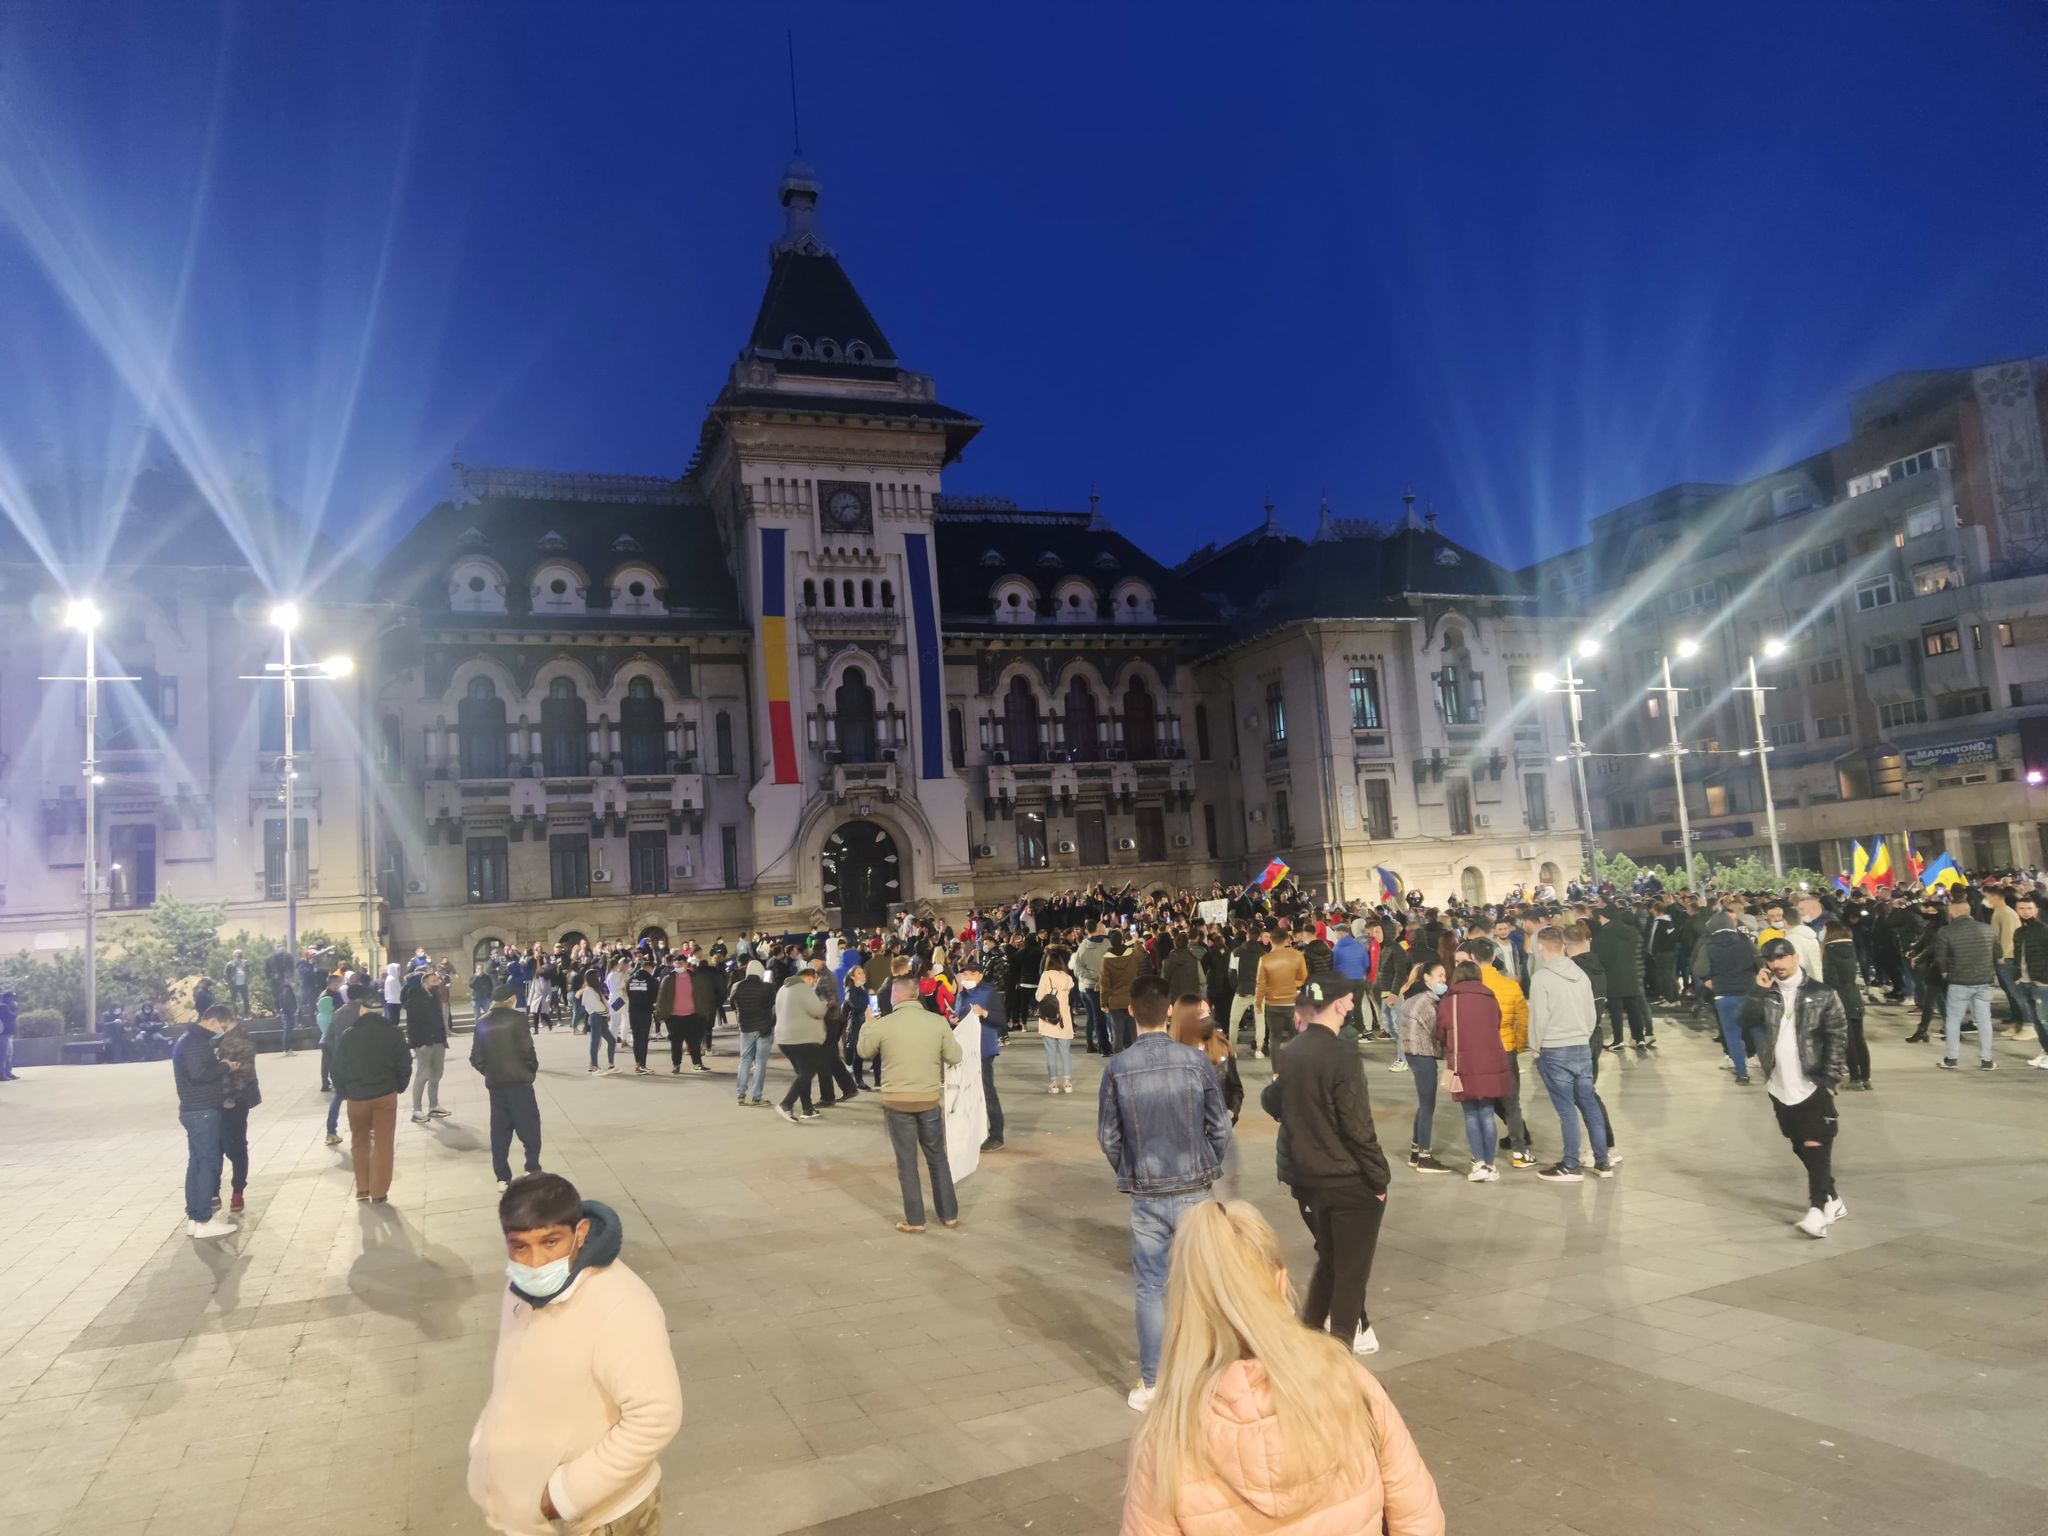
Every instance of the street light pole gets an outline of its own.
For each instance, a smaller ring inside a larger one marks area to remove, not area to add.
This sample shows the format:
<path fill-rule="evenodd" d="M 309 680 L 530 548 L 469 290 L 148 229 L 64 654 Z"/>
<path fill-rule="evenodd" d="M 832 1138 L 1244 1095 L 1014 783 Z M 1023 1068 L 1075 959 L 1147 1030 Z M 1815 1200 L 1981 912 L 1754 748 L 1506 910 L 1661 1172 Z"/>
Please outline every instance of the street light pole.
<path fill-rule="evenodd" d="M 1588 880 L 1598 885 L 1597 844 L 1594 833 L 1589 788 L 1584 767 L 1587 750 L 1582 739 L 1580 696 L 1593 690 L 1581 687 L 1581 680 L 1576 677 L 1573 652 L 1568 651 L 1565 657 L 1562 677 L 1539 673 L 1531 680 L 1539 690 L 1561 692 L 1566 695 L 1571 744 L 1569 755 L 1572 760 L 1581 821 L 1581 842 Z M 1579 642 L 1576 654 L 1589 657 L 1597 653 L 1598 641 L 1589 637 Z"/>
<path fill-rule="evenodd" d="M 1699 887 L 1692 860 L 1693 854 L 1682 769 L 1682 757 L 1686 750 L 1681 743 L 1677 719 L 1679 690 L 1673 685 L 1669 654 L 1661 656 L 1663 685 L 1660 691 L 1664 696 L 1671 743 L 1670 747 L 1677 800 L 1677 811 L 1681 835 L 1681 847 L 1688 888 L 1698 895 Z M 1698 649 L 1695 641 L 1680 641 L 1679 651 L 1682 656 L 1690 656 Z"/>
<path fill-rule="evenodd" d="M 1782 879 L 1784 867 L 1775 814 L 1767 755 L 1772 749 L 1765 737 L 1763 694 L 1765 690 L 1759 683 L 1755 654 L 1750 654 L 1747 663 L 1749 682 L 1747 691 L 1751 694 L 1757 753 L 1759 760 L 1764 807 L 1775 874 Z M 1781 640 L 1772 639 L 1765 643 L 1765 653 L 1775 658 L 1784 654 L 1787 645 Z"/>

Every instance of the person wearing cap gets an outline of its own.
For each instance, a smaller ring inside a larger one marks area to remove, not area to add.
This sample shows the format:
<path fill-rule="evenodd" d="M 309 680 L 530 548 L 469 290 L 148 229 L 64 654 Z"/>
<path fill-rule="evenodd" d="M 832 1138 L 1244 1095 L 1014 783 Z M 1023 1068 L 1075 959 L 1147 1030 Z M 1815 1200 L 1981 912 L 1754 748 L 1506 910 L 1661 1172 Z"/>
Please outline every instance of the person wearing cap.
<path fill-rule="evenodd" d="M 489 1101 L 489 1138 L 493 1170 L 501 1192 L 510 1183 L 509 1149 L 515 1131 L 522 1146 L 526 1173 L 540 1172 L 541 1124 L 534 1086 L 539 1065 L 527 1016 L 518 1009 L 519 990 L 508 982 L 495 988 L 491 1010 L 476 1022 L 469 1062 L 483 1076 Z"/>
<path fill-rule="evenodd" d="M 1366 1307 L 1366 1294 L 1389 1182 L 1388 1163 L 1377 1140 L 1362 1060 L 1339 1036 L 1356 1002 L 1349 982 L 1333 973 L 1310 975 L 1298 991 L 1295 1009 L 1298 1031 L 1283 1051 L 1278 1117 L 1287 1135 L 1291 1193 L 1314 1240 L 1317 1262 L 1303 1300 L 1302 1322 L 1350 1344 L 1359 1355 L 1376 1352 L 1380 1346 Z"/>
<path fill-rule="evenodd" d="M 1741 1020 L 1752 1052 L 1759 1062 L 1780 1128 L 1808 1173 L 1809 1210 L 1794 1226 L 1811 1238 L 1824 1238 L 1831 1224 L 1848 1215 L 1832 1176 L 1831 1149 L 1838 1128 L 1833 1091 L 1846 1074 L 1847 1024 L 1839 996 L 1818 977 L 1803 974 L 1795 945 L 1782 935 L 1764 943 L 1761 950 L 1763 965 L 1744 1004 Z"/>

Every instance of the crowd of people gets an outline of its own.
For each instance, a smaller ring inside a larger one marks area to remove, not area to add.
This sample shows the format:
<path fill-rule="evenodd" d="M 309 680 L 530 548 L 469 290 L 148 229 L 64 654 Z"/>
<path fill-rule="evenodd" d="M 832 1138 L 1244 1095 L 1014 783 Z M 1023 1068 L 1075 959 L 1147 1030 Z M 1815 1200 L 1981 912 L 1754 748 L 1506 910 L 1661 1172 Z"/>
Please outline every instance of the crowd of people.
<path fill-rule="evenodd" d="M 1288 1474 L 1260 1518 L 1290 1507 L 1370 1512 L 1394 1532 L 1442 1529 L 1433 1489 L 1394 1408 L 1356 1359 L 1380 1349 L 1366 1297 L 1392 1179 L 1365 1073 L 1381 1055 L 1414 1096 L 1406 1165 L 1416 1175 L 1455 1174 L 1434 1133 L 1439 1094 L 1459 1107 L 1470 1183 L 1498 1184 L 1507 1168 L 1550 1184 L 1614 1178 L 1622 1162 L 1616 1124 L 1598 1090 L 1603 1060 L 1657 1051 L 1657 1013 L 1716 1032 L 1733 1086 L 1762 1084 L 1807 1186 L 1795 1230 L 1817 1239 L 1848 1214 L 1833 1171 L 1838 1092 L 1872 1090 L 1866 1006 L 1878 998 L 1918 1006 L 1917 1042 L 1941 1020 L 1944 1069 L 1960 1066 L 1962 1032 L 1975 1028 L 1981 1071 L 1995 1068 L 1992 997 L 2004 994 L 2010 1032 L 2033 1031 L 2048 1069 L 2048 931 L 2031 877 L 1875 894 L 1566 890 L 1487 907 L 1406 899 L 1334 906 L 1296 888 L 1140 894 L 1099 886 L 972 913 L 959 925 L 910 915 L 869 934 L 754 934 L 728 943 L 535 945 L 481 956 L 467 985 L 476 1021 L 469 1054 L 489 1099 L 491 1153 L 513 1265 L 505 1328 L 540 1328 L 552 1284 L 616 1262 L 618 1217 L 542 1171 L 536 1034 L 563 1029 L 589 1038 L 587 1073 L 615 1073 L 621 1042 L 637 1075 L 664 1034 L 673 1075 L 704 1075 L 715 1028 L 739 1032 L 735 1102 L 805 1126 L 869 1093 L 878 1097 L 901 1188 L 903 1235 L 962 1225 L 959 1183 L 1005 1144 L 999 1056 L 1026 1029 L 1038 1036 L 1046 1095 L 1072 1093 L 1074 1048 L 1100 1057 L 1096 1137 L 1129 1206 L 1139 1374 L 1129 1405 L 1147 1416 L 1135 1449 L 1126 1530 L 1232 1529 L 1250 1496 L 1218 1449 L 1219 1419 Z M 346 1110 L 357 1200 L 388 1201 L 399 1105 L 410 1086 L 414 1124 L 440 1119 L 453 971 L 420 952 L 373 977 L 344 972 L 312 979 L 331 1145 Z M 187 1218 L 194 1237 L 225 1236 L 247 1199 L 247 1115 L 262 1097 L 235 1005 L 215 1003 L 177 1039 L 171 1058 L 188 1139 Z M 1264 1061 L 1258 1104 L 1277 1124 L 1274 1171 L 1313 1240 L 1316 1262 L 1297 1303 L 1263 1217 L 1230 1197 L 1246 1176 L 1234 1137 L 1252 1061 Z M 542 1495 L 551 1511 L 640 1508 L 652 1484 L 595 1490 L 550 1478 Z M 1557 1154 L 1539 1159 L 1525 1110 L 1523 1057 L 1558 1119 Z M 771 1055 L 790 1068 L 780 1100 L 766 1093 Z M 471 1479 L 488 1514 L 504 1491 Z"/>

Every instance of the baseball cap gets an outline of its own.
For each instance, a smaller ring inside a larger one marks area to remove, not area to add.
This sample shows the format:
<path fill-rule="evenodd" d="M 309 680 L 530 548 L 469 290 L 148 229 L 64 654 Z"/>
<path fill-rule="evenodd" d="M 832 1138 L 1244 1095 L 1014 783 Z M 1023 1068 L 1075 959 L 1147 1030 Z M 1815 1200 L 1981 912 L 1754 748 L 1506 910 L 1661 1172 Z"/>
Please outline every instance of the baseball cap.
<path fill-rule="evenodd" d="M 1297 999 L 1319 1007 L 1328 1005 L 1342 997 L 1348 997 L 1352 994 L 1350 984 L 1335 976 L 1313 976 L 1301 986 Z"/>
<path fill-rule="evenodd" d="M 1780 937 L 1767 941 L 1762 947 L 1760 953 L 1763 960 L 1770 960 L 1787 956 L 1796 956 L 1797 951 L 1788 939 Z"/>
<path fill-rule="evenodd" d="M 493 1002 L 511 1002 L 517 999 L 517 991 L 509 985 L 502 985 L 494 989 L 492 996 Z"/>

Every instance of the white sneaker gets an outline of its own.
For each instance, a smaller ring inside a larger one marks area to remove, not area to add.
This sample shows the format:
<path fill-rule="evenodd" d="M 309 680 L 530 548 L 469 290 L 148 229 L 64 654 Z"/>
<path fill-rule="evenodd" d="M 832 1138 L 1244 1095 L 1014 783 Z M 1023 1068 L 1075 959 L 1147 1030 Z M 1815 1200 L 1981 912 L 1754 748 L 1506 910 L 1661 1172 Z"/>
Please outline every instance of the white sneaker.
<path fill-rule="evenodd" d="M 1389 1064 L 1388 1070 L 1398 1072 L 1404 1072 L 1408 1070 L 1407 1064 L 1405 1058 L 1401 1059 L 1397 1059 Z"/>
<path fill-rule="evenodd" d="M 1489 1165 L 1479 1165 L 1475 1164 L 1468 1174 L 1468 1181 L 1476 1183 L 1487 1182 L 1498 1182 L 1499 1176 L 1497 1169 Z"/>
<path fill-rule="evenodd" d="M 234 1222 L 217 1215 L 207 1221 L 201 1222 L 188 1220 L 187 1229 L 188 1236 L 199 1239 L 215 1239 L 235 1234 L 240 1230 Z"/>
<path fill-rule="evenodd" d="M 1363 1326 L 1355 1335 L 1352 1348 L 1356 1355 L 1370 1355 L 1379 1352 L 1381 1346 L 1374 1329 L 1370 1326 Z"/>
<path fill-rule="evenodd" d="M 1048 1095 L 1056 1095 L 1061 1091 L 1057 1080 L 1049 1083 L 1046 1091 Z"/>
<path fill-rule="evenodd" d="M 2030 1067 L 2044 1070 L 2048 1070 L 2048 1052 L 2045 1052 L 2029 1060 L 2026 1064 Z"/>
<path fill-rule="evenodd" d="M 1812 1238 L 1819 1239 L 1827 1236 L 1829 1220 L 1825 1212 L 1818 1208 L 1810 1208 L 1806 1215 L 1794 1224 L 1797 1229 Z"/>
<path fill-rule="evenodd" d="M 1127 1395 L 1127 1406 L 1133 1410 L 1141 1413 L 1147 1411 L 1153 1402 L 1157 1390 L 1156 1386 L 1148 1386 L 1141 1383 Z"/>
<path fill-rule="evenodd" d="M 1848 1214 L 1846 1203 L 1838 1197 L 1830 1199 L 1823 1209 L 1823 1213 L 1829 1223 L 1837 1222 L 1845 1218 Z"/>
<path fill-rule="evenodd" d="M 509 1182 L 501 1180 L 496 1182 L 496 1188 L 498 1192 L 503 1193 L 507 1191 L 509 1187 Z"/>

